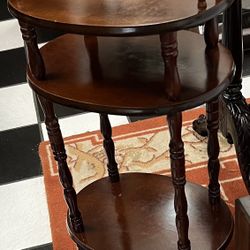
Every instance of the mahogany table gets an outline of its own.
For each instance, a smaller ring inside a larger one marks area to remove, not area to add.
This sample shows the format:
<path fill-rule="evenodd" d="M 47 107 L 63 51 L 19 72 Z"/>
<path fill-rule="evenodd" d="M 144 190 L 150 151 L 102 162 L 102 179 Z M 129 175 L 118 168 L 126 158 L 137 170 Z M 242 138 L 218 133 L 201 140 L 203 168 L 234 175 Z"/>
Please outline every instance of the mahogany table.
<path fill-rule="evenodd" d="M 36 1 L 32 0 L 8 0 L 9 11 L 18 18 L 25 44 L 28 64 L 27 77 L 30 86 L 37 94 L 45 114 L 45 121 L 52 149 L 59 168 L 59 175 L 68 209 L 67 223 L 68 231 L 79 249 L 117 250 L 122 249 L 198 249 L 225 249 L 231 238 L 233 229 L 233 219 L 227 206 L 220 196 L 220 187 L 218 179 L 220 165 L 218 160 L 219 146 L 217 134 L 218 128 L 218 97 L 227 86 L 232 83 L 235 68 L 231 52 L 218 42 L 218 33 L 217 16 L 228 8 L 235 10 L 238 5 L 230 8 L 233 0 L 206 1 L 188 0 L 181 1 L 167 0 L 77 0 L 73 1 L 63 0 Z M 167 115 L 168 124 L 171 138 L 169 146 L 170 150 L 172 178 L 151 174 L 135 173 L 119 174 L 115 157 L 112 131 L 107 114 L 132 115 Z M 77 108 L 100 113 L 101 129 L 104 138 L 103 143 L 107 156 L 109 177 L 94 182 L 76 194 L 71 174 L 67 165 L 65 148 L 57 119 L 53 110 L 53 102 Z M 190 183 L 186 185 L 184 147 L 181 135 L 182 117 L 181 112 L 204 103 L 207 105 L 208 127 L 208 169 L 209 189 Z M 49 42 L 38 50 L 35 27 L 46 27 L 69 33 Z M 197 34 L 182 30 L 205 24 L 205 38 Z"/>

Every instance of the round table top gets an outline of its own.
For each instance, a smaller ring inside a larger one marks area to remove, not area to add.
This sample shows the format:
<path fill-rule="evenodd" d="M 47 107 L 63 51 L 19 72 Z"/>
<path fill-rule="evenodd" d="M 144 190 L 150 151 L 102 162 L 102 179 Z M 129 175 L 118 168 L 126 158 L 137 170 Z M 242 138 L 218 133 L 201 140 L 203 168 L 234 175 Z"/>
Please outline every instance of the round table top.
<path fill-rule="evenodd" d="M 69 32 L 97 35 L 118 35 L 116 36 L 155 34 L 166 31 L 183 29 L 199 25 L 216 16 L 229 6 L 234 0 L 166 0 L 76 0 L 72 1 L 64 0 L 48 0 L 44 1 L 38 0 L 8 0 L 8 6 L 11 13 L 21 20 L 40 26 L 49 27 L 55 29 L 63 30 Z"/>
<path fill-rule="evenodd" d="M 174 189 L 170 177 L 153 174 L 133 173 L 127 173 L 125 174 L 120 174 L 120 182 L 115 183 L 111 183 L 107 177 L 94 182 L 83 189 L 77 194 L 78 207 L 84 219 L 84 233 L 75 233 L 71 226 L 68 217 L 68 230 L 73 240 L 83 249 L 97 249 L 108 250 L 112 249 L 121 250 L 127 249 L 132 250 L 173 249 L 177 249 L 177 243 L 176 220 L 174 206 Z M 216 207 L 211 207 L 208 197 L 207 189 L 201 186 L 187 182 L 185 186 L 185 194 L 187 198 L 188 206 L 189 230 L 188 235 L 191 242 L 191 248 L 196 250 L 199 249 L 205 250 L 226 249 L 232 235 L 233 227 L 233 219 L 229 209 L 222 199 Z"/>
<path fill-rule="evenodd" d="M 225 89 L 232 79 L 234 68 L 232 57 L 229 51 L 219 44 L 217 49 L 205 53 L 205 43 L 203 37 L 193 32 L 181 30 L 178 34 L 178 51 L 177 66 L 181 88 L 176 100 L 171 100 L 166 89 L 166 82 L 164 76 L 164 63 L 161 56 L 159 36 L 125 37 L 90 37 L 84 39 L 83 35 L 67 34 L 49 42 L 40 49 L 46 68 L 46 78 L 38 81 L 29 70 L 27 75 L 30 86 L 40 95 L 56 103 L 92 112 L 122 115 L 162 115 L 181 111 L 198 106 L 216 97 Z"/>

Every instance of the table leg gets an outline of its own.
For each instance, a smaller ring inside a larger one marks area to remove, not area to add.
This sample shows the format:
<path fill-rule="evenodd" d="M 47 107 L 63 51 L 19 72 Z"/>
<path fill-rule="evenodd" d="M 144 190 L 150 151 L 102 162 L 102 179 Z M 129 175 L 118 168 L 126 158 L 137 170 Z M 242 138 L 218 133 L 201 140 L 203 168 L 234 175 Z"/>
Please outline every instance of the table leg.
<path fill-rule="evenodd" d="M 174 203 L 176 214 L 176 224 L 178 235 L 178 250 L 187 250 L 191 249 L 190 242 L 188 238 L 188 234 L 189 222 L 187 214 L 187 202 L 185 192 L 185 185 L 186 181 L 185 176 L 185 166 L 184 149 L 184 145 L 181 137 L 182 119 L 182 113 L 175 113 L 177 114 L 168 115 L 167 117 L 168 121 L 171 140 L 169 146 L 170 150 L 171 166 L 172 179 L 174 187 L 175 193 L 174 199 Z"/>
<path fill-rule="evenodd" d="M 50 142 L 53 152 L 55 160 L 58 162 L 58 168 L 60 181 L 63 187 L 64 191 L 64 195 L 69 211 L 70 222 L 72 223 L 73 229 L 77 232 L 83 232 L 83 222 L 79 211 L 77 205 L 77 201 L 75 189 L 73 187 L 73 183 L 72 176 L 68 167 L 66 160 L 67 157 L 64 145 L 63 137 L 62 137 L 60 129 L 57 118 L 54 113 L 53 104 L 45 98 L 38 96 L 40 102 L 45 116 L 45 122 Z"/>
<path fill-rule="evenodd" d="M 220 199 L 220 185 L 218 181 L 218 178 L 220 169 L 220 165 L 218 157 L 219 153 L 218 129 L 218 99 L 215 100 L 208 103 L 207 104 L 207 119 L 208 139 L 208 143 L 207 147 L 209 159 L 208 162 L 209 184 L 208 186 L 209 188 L 209 199 L 211 203 L 212 204 L 213 204 L 217 203 Z"/>
<path fill-rule="evenodd" d="M 109 176 L 111 181 L 114 182 L 120 181 L 119 180 L 119 174 L 117 164 L 115 158 L 115 150 L 114 143 L 112 139 L 112 130 L 109 119 L 107 114 L 100 114 L 100 118 L 101 132 L 104 138 L 103 143 L 104 148 L 108 159 L 108 164 L 107 164 Z"/>

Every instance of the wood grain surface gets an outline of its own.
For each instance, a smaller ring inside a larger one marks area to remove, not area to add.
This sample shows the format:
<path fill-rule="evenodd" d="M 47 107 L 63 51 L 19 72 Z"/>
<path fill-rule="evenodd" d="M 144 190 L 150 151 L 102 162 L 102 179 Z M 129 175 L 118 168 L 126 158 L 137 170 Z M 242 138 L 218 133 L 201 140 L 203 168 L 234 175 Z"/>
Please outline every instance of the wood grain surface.
<path fill-rule="evenodd" d="M 199 0 L 178 0 L 174 1 L 170 0 L 93 0 L 73 0 L 75 1 L 61 0 L 35 1 L 30 0 L 9 0 L 8 5 L 12 14 L 26 22 L 32 22 L 32 24 L 44 26 L 57 29 L 61 29 L 70 32 L 100 35 L 118 35 L 141 34 L 153 34 L 172 29 L 178 30 L 197 25 L 206 21 L 219 14 L 233 2 L 232 0 L 221 0 L 217 1 L 211 0 L 206 0 L 207 6 L 206 10 L 200 11 L 198 7 Z"/>
<path fill-rule="evenodd" d="M 209 54 L 205 54 L 205 43 L 202 36 L 190 32 L 178 32 L 178 50 L 177 67 L 180 79 L 181 90 L 176 100 L 170 100 L 166 91 L 166 81 L 164 77 L 164 64 L 161 54 L 160 36 L 154 36 L 130 38 L 98 38 L 98 45 L 95 38 L 88 41 L 89 54 L 83 36 L 75 35 L 67 35 L 57 39 L 44 46 L 41 51 L 46 67 L 46 80 L 36 80 L 29 71 L 28 79 L 31 86 L 37 93 L 58 103 L 100 113 L 132 115 L 141 114 L 164 114 L 183 110 L 197 106 L 217 96 L 228 84 L 233 73 L 234 65 L 229 51 L 219 45 L 217 49 L 211 50 Z"/>

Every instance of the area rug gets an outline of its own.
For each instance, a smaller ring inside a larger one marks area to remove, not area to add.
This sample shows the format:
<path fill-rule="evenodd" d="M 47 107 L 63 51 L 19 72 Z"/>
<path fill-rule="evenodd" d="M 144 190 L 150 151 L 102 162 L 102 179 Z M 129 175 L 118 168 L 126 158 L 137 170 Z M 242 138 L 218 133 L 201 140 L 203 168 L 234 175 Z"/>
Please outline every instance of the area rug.
<path fill-rule="evenodd" d="M 161 116 L 116 127 L 113 128 L 113 139 L 115 143 L 116 151 L 116 158 L 121 173 L 128 172 L 141 172 L 154 173 L 164 175 L 170 175 L 170 161 L 168 145 L 169 143 L 169 136 L 167 123 L 165 117 Z M 68 156 L 68 165 L 73 176 L 74 186 L 77 192 L 92 182 L 107 175 L 106 164 L 106 157 L 102 145 L 102 137 L 99 131 L 94 131 L 65 138 L 66 149 Z M 66 230 L 66 208 L 61 187 L 58 180 L 58 173 L 56 164 L 48 142 L 43 142 L 40 146 L 39 150 L 43 171 L 49 211 L 53 243 L 53 250 L 65 250 L 76 249 Z M 195 133 L 192 128 L 192 121 L 197 118 L 200 114 L 204 113 L 204 109 L 200 108 L 191 111 L 183 112 L 183 119 L 182 137 L 185 144 L 186 180 L 206 186 L 208 182 L 207 167 L 207 138 L 202 137 Z M 220 157 L 221 169 L 220 173 L 221 195 L 234 214 L 234 199 L 247 195 L 238 167 L 234 147 L 228 143 L 221 134 L 219 134 L 220 150 Z"/>

